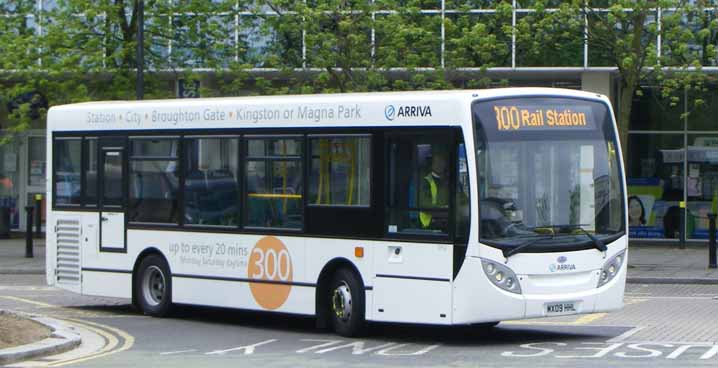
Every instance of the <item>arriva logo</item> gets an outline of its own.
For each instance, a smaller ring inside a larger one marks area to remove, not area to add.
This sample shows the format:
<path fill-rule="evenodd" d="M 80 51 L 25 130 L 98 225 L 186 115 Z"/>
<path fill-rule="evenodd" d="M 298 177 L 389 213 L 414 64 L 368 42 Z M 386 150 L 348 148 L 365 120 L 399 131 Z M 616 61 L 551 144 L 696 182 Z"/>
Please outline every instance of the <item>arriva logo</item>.
<path fill-rule="evenodd" d="M 427 105 L 425 106 L 401 106 L 397 114 L 398 117 L 432 117 L 431 107 Z"/>
<path fill-rule="evenodd" d="M 385 109 L 385 116 L 387 120 L 392 121 L 396 118 L 419 117 L 433 117 L 430 105 L 420 106 L 422 105 L 414 106 L 399 106 L 398 111 L 394 105 L 387 105 Z"/>
<path fill-rule="evenodd" d="M 396 111 L 395 107 L 392 105 L 387 105 L 385 109 L 385 116 L 387 120 L 392 121 L 393 121 L 395 117 Z"/>
<path fill-rule="evenodd" d="M 549 267 L 549 271 L 553 273 L 553 272 L 570 271 L 576 270 L 576 268 L 575 264 L 550 264 Z"/>

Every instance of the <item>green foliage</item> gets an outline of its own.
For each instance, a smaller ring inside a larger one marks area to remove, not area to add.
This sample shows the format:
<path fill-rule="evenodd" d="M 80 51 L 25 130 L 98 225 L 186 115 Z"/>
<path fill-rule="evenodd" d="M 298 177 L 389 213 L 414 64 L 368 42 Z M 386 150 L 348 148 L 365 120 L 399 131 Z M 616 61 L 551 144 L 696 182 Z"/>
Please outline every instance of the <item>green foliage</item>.
<path fill-rule="evenodd" d="M 717 0 L 589 0 L 554 0 L 517 0 L 516 29 L 512 25 L 512 0 L 446 0 L 447 11 L 442 23 L 441 2 L 434 0 L 215 0 L 185 0 L 179 1 L 145 0 L 145 93 L 148 98 L 167 98 L 174 95 L 174 79 L 202 80 L 202 96 L 404 90 L 416 89 L 481 88 L 508 85 L 506 80 L 497 81 L 485 76 L 456 82 L 462 68 L 511 67 L 512 36 L 516 38 L 516 66 L 583 66 L 584 22 L 589 21 L 588 37 L 590 66 L 618 66 L 624 95 L 619 100 L 621 130 L 627 129 L 633 95 L 641 81 L 655 81 L 668 101 L 688 91 L 692 99 L 689 112 L 705 107 L 706 75 L 698 72 L 702 65 L 718 65 L 718 33 Z M 3 105 L 27 91 L 40 93 L 53 105 L 82 101 L 134 98 L 137 21 L 137 0 L 57 0 L 58 6 L 38 14 L 35 0 L 17 0 L 0 3 L 0 13 L 6 15 L 0 23 L 0 101 Z M 10 133 L 21 132 L 31 124 L 29 106 L 23 106 L 8 114 Z M 660 25 L 657 21 L 657 5 L 663 8 Z M 441 39 L 443 25 L 445 38 L 443 57 Z M 475 11 L 469 9 L 495 9 L 495 12 Z M 37 24 L 42 27 L 42 35 L 35 32 Z"/>
<path fill-rule="evenodd" d="M 536 11 L 519 17 L 517 21 L 517 66 L 575 66 L 583 64 L 583 40 L 582 36 L 584 25 L 584 21 L 580 7 L 577 3 L 563 2 L 551 11 L 547 11 L 547 4 L 543 1 L 536 1 L 534 5 Z"/>
<path fill-rule="evenodd" d="M 478 67 L 486 69 L 492 67 L 503 67 L 511 65 L 511 39 L 512 35 L 511 22 L 511 6 L 507 3 L 499 4 L 499 8 L 496 14 L 474 14 L 462 13 L 449 15 L 445 21 L 447 40 L 446 55 L 448 68 L 459 67 Z M 470 7 L 465 4 L 461 10 L 468 11 Z M 508 13 L 505 11 L 508 4 Z"/>

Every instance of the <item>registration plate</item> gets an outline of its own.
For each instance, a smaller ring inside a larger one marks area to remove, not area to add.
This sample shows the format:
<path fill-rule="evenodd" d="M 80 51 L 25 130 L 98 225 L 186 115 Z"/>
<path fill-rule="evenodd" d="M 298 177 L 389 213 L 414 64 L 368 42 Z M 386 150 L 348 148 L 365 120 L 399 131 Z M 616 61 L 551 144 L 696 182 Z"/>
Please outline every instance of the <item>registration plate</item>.
<path fill-rule="evenodd" d="M 576 304 L 573 302 L 562 302 L 558 303 L 550 303 L 546 304 L 546 315 L 569 314 L 577 313 Z"/>

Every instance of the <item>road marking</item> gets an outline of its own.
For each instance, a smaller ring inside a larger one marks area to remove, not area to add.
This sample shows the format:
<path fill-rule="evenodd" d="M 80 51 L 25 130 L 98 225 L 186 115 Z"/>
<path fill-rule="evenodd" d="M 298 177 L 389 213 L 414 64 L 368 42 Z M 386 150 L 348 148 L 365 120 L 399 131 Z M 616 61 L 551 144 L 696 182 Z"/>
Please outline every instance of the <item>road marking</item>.
<path fill-rule="evenodd" d="M 675 359 L 679 357 L 683 353 L 691 348 L 700 347 L 709 347 L 711 348 L 702 355 L 701 355 L 700 359 L 708 359 L 714 356 L 718 353 L 718 345 L 706 344 L 696 345 L 698 344 L 691 344 L 687 345 L 683 345 L 679 347 L 674 351 L 670 354 L 666 356 L 666 359 Z"/>
<path fill-rule="evenodd" d="M 646 301 L 646 299 L 640 298 L 628 298 L 624 299 L 624 305 L 631 305 L 640 303 Z"/>
<path fill-rule="evenodd" d="M 372 347 L 365 348 L 365 341 L 356 341 L 336 346 L 329 347 L 321 350 L 316 351 L 317 354 L 322 354 L 333 351 L 346 348 L 352 348 L 352 355 L 361 355 L 365 353 L 377 350 L 382 350 L 392 346 L 398 345 L 394 343 L 387 343 Z"/>
<path fill-rule="evenodd" d="M 0 298 L 3 298 L 36 306 L 41 309 L 56 309 L 72 313 L 72 317 L 87 318 L 117 318 L 138 317 L 142 317 L 137 315 L 117 314 L 110 314 L 109 312 L 106 314 L 95 313 L 88 311 L 81 310 L 71 306 L 70 307 L 55 305 L 41 302 L 29 299 L 12 296 L 0 296 Z"/>
<path fill-rule="evenodd" d="M 627 359 L 656 359 L 660 358 L 674 360 L 681 358 L 685 360 L 707 360 L 718 356 L 718 345 L 713 343 L 685 343 L 651 341 L 631 342 L 613 342 L 609 340 L 605 342 L 573 342 L 569 343 L 552 341 L 529 343 L 518 345 L 516 350 L 502 351 L 501 356 L 507 358 L 536 358 L 541 357 L 559 359 L 580 359 L 603 358 L 609 357 Z M 682 355 L 690 351 L 686 357 Z M 583 353 L 588 351 L 592 353 Z"/>
<path fill-rule="evenodd" d="M 576 320 L 575 322 L 577 325 L 581 325 L 590 323 L 600 319 L 606 316 L 608 314 L 606 313 L 593 313 L 595 314 L 591 314 L 585 315 Z"/>
<path fill-rule="evenodd" d="M 606 347 L 576 347 L 575 350 L 593 350 L 598 351 L 590 356 L 580 355 L 556 355 L 555 358 L 566 358 L 570 359 L 583 358 L 602 358 L 611 352 L 619 348 L 624 344 L 621 343 L 614 343 L 609 345 Z M 597 342 L 582 342 L 581 345 L 604 345 L 607 343 Z M 617 353 L 616 355 L 621 354 Z"/>
<path fill-rule="evenodd" d="M 314 339 L 302 339 L 299 341 L 306 342 L 319 342 L 322 344 L 315 345 L 295 351 L 295 352 L 300 354 L 313 350 L 318 349 L 336 344 L 338 344 L 342 342 L 342 340 L 336 340 Z"/>
<path fill-rule="evenodd" d="M 11 367 L 61 367 L 67 365 L 79 363 L 121 352 L 131 348 L 134 343 L 134 338 L 122 330 L 92 322 L 66 318 L 61 318 L 64 320 L 83 336 L 83 340 L 80 346 L 67 352 L 47 357 L 30 360 L 21 362 L 11 365 Z M 120 347 L 120 339 L 124 341 Z"/>
<path fill-rule="evenodd" d="M 309 353 L 322 354 L 333 352 L 346 352 L 352 355 L 404 356 L 414 356 L 423 355 L 441 346 L 440 344 L 428 345 L 413 343 L 381 342 L 362 340 L 355 340 L 351 341 L 343 340 L 315 339 L 299 339 L 298 342 L 303 343 L 309 342 L 314 344 L 294 351 L 294 353 L 299 354 Z M 249 345 L 240 346 L 229 349 L 217 350 L 204 353 L 204 355 L 223 355 L 230 352 L 244 351 L 243 354 L 248 355 L 254 354 L 257 347 L 279 341 L 278 339 L 271 339 Z M 176 355 L 199 351 L 196 349 L 186 349 L 185 350 L 169 351 L 158 354 L 164 356 L 171 355 Z M 375 346 L 367 346 L 367 344 L 378 344 Z"/>
<path fill-rule="evenodd" d="M 635 327 L 625 332 L 620 335 L 608 340 L 606 341 L 610 343 L 618 342 L 622 342 L 626 340 L 644 328 L 645 327 Z"/>
<path fill-rule="evenodd" d="M 661 299 L 676 300 L 713 300 L 714 298 L 715 297 L 701 296 L 643 296 L 639 298 L 642 300 L 657 300 Z"/>
<path fill-rule="evenodd" d="M 17 301 L 37 306 L 43 308 L 62 308 L 60 306 L 45 303 L 39 302 L 33 300 L 12 296 L 0 296 L 0 298 L 2 298 L 10 300 Z"/>
<path fill-rule="evenodd" d="M 398 352 L 390 353 L 390 351 L 399 349 L 406 346 L 413 345 L 411 344 L 399 344 L 381 350 L 376 353 L 377 355 L 388 356 L 411 356 L 422 355 L 441 346 L 437 344 L 435 345 L 430 345 L 424 348 L 414 352 Z"/>
<path fill-rule="evenodd" d="M 85 357 L 71 359 L 66 361 L 54 362 L 48 365 L 51 367 L 59 367 L 71 364 L 79 363 L 88 361 L 122 352 L 128 350 L 134 345 L 135 339 L 133 336 L 124 331 L 117 328 L 97 323 L 71 318 L 62 318 L 70 322 L 78 324 L 95 332 L 108 339 L 113 344 L 109 349 L 107 346 L 100 351 Z M 115 348 L 118 344 L 117 337 L 106 332 L 107 330 L 123 339 L 123 345 L 116 349 Z"/>
<path fill-rule="evenodd" d="M 598 320 L 606 316 L 608 313 L 595 313 L 591 314 L 583 315 L 582 316 L 573 321 L 545 321 L 533 319 L 521 320 L 508 321 L 502 322 L 502 324 L 513 325 L 547 325 L 566 326 L 570 326 L 585 325 Z"/>
<path fill-rule="evenodd" d="M 134 337 L 127 333 L 119 329 L 110 326 L 63 316 L 54 316 L 55 318 L 66 321 L 72 324 L 76 324 L 100 336 L 106 340 L 106 345 L 98 352 L 94 352 L 88 356 L 68 359 L 68 360 L 52 362 L 46 366 L 57 367 L 77 363 L 106 356 L 124 351 L 130 348 L 134 345 Z M 51 304 L 13 296 L 0 296 L 3 298 L 32 305 L 42 308 L 65 310 L 71 310 L 71 309 Z M 115 349 L 119 343 L 117 336 L 123 339 L 124 343 L 119 349 Z"/>
<path fill-rule="evenodd" d="M 70 358 L 68 359 L 51 362 L 47 366 L 53 367 L 62 366 L 69 364 L 86 360 L 91 357 L 111 351 L 119 345 L 119 339 L 115 336 L 101 329 L 81 323 L 73 322 L 70 323 L 81 325 L 80 326 L 100 336 L 104 339 L 105 343 L 103 347 L 99 351 L 90 353 L 87 356 Z"/>
<path fill-rule="evenodd" d="M 0 286 L 0 290 L 13 291 L 59 291 L 59 290 L 53 287 L 49 287 L 27 286 Z"/>
<path fill-rule="evenodd" d="M 271 339 L 264 341 L 249 345 L 232 348 L 223 350 L 218 350 L 206 353 L 204 355 L 222 355 L 228 352 L 244 350 L 244 355 L 249 355 L 254 353 L 256 347 L 278 341 L 277 339 Z"/>
<path fill-rule="evenodd" d="M 186 353 L 198 351 L 195 349 L 189 349 L 187 350 L 176 351 L 164 352 L 160 353 L 160 355 L 170 355 Z"/>

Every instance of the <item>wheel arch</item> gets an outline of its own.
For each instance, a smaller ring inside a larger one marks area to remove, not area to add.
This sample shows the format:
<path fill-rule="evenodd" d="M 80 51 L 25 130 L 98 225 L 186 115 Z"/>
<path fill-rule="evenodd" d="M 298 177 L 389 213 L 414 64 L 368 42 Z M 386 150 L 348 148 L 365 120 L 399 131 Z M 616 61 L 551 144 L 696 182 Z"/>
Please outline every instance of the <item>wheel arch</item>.
<path fill-rule="evenodd" d="M 137 298 L 137 291 L 135 286 L 137 281 L 137 275 L 140 265 L 145 258 L 151 255 L 157 255 L 163 258 L 167 264 L 170 271 L 170 276 L 171 278 L 172 271 L 171 266 L 167 258 L 158 248 L 154 247 L 149 247 L 145 249 L 137 256 L 133 266 L 132 273 L 132 305 L 139 309 Z"/>
<path fill-rule="evenodd" d="M 329 306 L 328 301 L 323 299 L 328 295 L 329 285 L 335 272 L 341 268 L 345 267 L 356 274 L 362 286 L 362 291 L 366 292 L 365 283 L 361 273 L 354 263 L 343 257 L 338 257 L 329 261 L 322 269 L 317 279 L 315 297 L 315 307 L 317 322 L 317 327 L 324 329 L 329 326 Z"/>

